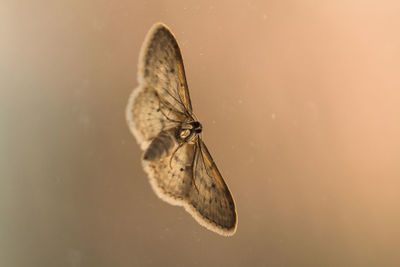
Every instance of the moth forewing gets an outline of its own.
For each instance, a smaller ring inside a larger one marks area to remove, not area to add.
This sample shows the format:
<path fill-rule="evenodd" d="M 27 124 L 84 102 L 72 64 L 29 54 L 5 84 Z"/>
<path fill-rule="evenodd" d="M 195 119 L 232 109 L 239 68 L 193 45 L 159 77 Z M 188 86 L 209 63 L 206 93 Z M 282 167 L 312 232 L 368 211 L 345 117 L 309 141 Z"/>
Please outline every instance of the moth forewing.
<path fill-rule="evenodd" d="M 161 97 L 174 104 L 177 104 L 177 108 L 183 111 L 188 110 L 191 114 L 192 110 L 184 68 L 183 60 L 179 46 L 174 35 L 166 25 L 161 23 L 156 23 L 150 30 L 146 37 L 140 53 L 139 66 L 139 83 L 142 81 L 154 87 Z"/>

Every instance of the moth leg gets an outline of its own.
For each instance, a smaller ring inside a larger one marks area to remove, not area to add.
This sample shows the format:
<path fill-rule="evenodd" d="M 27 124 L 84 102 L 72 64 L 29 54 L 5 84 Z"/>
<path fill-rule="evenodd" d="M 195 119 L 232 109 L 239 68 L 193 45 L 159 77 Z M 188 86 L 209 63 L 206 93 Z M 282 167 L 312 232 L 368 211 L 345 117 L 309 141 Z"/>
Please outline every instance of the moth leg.
<path fill-rule="evenodd" d="M 197 164 L 198 156 L 196 159 L 197 152 L 198 152 L 197 148 L 198 149 L 197 145 L 195 145 L 195 151 L 194 149 L 192 164 L 186 164 L 185 166 L 185 170 L 187 167 L 191 167 L 192 174 L 191 178 L 195 188 L 198 193 L 199 193 L 199 190 L 196 184 L 195 180 L 193 176 L 195 175 L 195 171 Z M 172 168 L 172 161 L 176 153 L 185 143 L 183 142 L 181 143 L 180 143 L 176 149 L 175 149 L 170 158 L 170 163 L 169 163 L 171 170 Z M 195 165 L 196 163 L 196 167 Z"/>
<path fill-rule="evenodd" d="M 161 105 L 161 101 L 159 99 L 159 109 L 160 111 L 167 120 L 177 123 L 181 123 L 181 122 L 170 118 L 165 114 L 160 105 Z"/>
<path fill-rule="evenodd" d="M 197 192 L 198 193 L 199 193 L 199 189 L 197 187 L 194 177 L 196 174 L 195 169 L 196 171 L 197 165 L 197 161 L 198 157 L 197 152 L 198 154 L 198 146 L 196 142 L 195 149 L 193 155 L 193 160 L 191 165 L 192 169 L 192 177 L 191 175 L 192 181 Z"/>
<path fill-rule="evenodd" d="M 174 111 L 182 115 L 187 115 L 188 112 L 187 111 L 185 107 L 182 103 L 181 100 L 179 100 L 175 97 L 168 91 L 166 89 L 167 94 L 171 97 L 178 103 L 182 106 L 185 111 L 185 113 L 182 112 L 178 110 L 173 107 L 171 107 L 171 104 L 169 108 L 174 109 Z M 157 95 L 159 99 L 163 99 L 162 98 L 156 91 L 156 95 Z M 164 100 L 163 101 L 164 103 Z"/>
<path fill-rule="evenodd" d="M 172 161 L 175 154 L 184 144 L 184 142 L 183 142 L 181 143 L 180 143 L 176 149 L 175 149 L 170 158 L 170 160 L 169 164 L 171 169 L 172 169 Z"/>
<path fill-rule="evenodd" d="M 186 114 L 180 111 L 175 108 L 161 97 L 156 91 L 155 93 L 159 101 L 159 109 L 166 119 L 173 122 L 180 123 L 182 122 L 180 121 L 174 120 L 170 118 L 166 115 L 162 109 L 161 105 L 162 105 L 171 111 L 172 111 L 182 116 L 187 116 Z"/>
<path fill-rule="evenodd" d="M 185 111 L 186 115 L 187 115 L 193 119 L 193 115 L 192 117 L 191 111 L 190 113 L 186 108 L 185 105 L 182 104 L 183 107 Z M 181 103 L 183 103 L 182 97 L 180 92 L 182 91 L 180 90 L 177 88 L 176 87 L 178 95 L 180 102 Z M 176 85 L 179 86 L 183 86 L 183 85 L 181 82 L 180 85 Z"/>
<path fill-rule="evenodd" d="M 202 152 L 201 146 L 199 145 L 200 154 L 202 159 L 203 164 L 204 164 L 207 175 L 211 178 L 212 178 L 214 177 L 210 175 L 209 172 L 208 168 L 206 166 L 206 162 L 205 164 L 204 158 Z"/>

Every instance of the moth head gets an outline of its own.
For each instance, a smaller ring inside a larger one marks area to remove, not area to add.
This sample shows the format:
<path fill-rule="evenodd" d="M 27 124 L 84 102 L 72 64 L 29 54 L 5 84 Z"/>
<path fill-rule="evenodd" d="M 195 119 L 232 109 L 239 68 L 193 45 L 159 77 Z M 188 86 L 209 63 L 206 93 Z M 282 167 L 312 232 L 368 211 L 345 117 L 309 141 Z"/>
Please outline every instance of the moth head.
<path fill-rule="evenodd" d="M 194 122 L 191 122 L 191 124 L 193 128 L 193 130 L 196 131 L 194 132 L 198 134 L 202 132 L 202 124 L 201 126 L 200 122 L 196 121 L 192 121 Z"/>

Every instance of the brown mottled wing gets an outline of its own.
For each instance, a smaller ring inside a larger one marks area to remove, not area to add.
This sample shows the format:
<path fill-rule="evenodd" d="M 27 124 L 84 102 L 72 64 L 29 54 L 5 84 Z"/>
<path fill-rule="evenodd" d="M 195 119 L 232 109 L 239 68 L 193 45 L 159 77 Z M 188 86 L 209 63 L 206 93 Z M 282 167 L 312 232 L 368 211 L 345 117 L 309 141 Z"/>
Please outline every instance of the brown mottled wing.
<path fill-rule="evenodd" d="M 196 148 L 194 160 L 194 172 L 193 177 L 194 185 L 188 198 L 188 210 L 200 224 L 211 230 L 223 235 L 232 235 L 235 233 L 237 225 L 237 215 L 234 201 L 230 192 L 215 164 L 207 148 L 199 137 L 196 143 Z"/>
<path fill-rule="evenodd" d="M 185 116 L 169 110 L 168 106 L 161 104 L 156 90 L 150 86 L 145 85 L 135 88 L 129 99 L 126 114 L 128 125 L 131 131 L 141 146 L 142 150 L 146 150 L 152 140 L 164 129 L 170 128 L 177 124 L 170 120 L 171 119 L 177 121 L 184 121 Z"/>
<path fill-rule="evenodd" d="M 158 197 L 173 205 L 185 206 L 187 197 L 191 190 L 193 181 L 191 164 L 193 160 L 194 148 L 194 144 L 185 144 L 177 150 L 178 144 L 175 137 L 175 133 L 176 127 L 167 131 L 163 131 L 157 138 L 158 142 L 153 142 L 147 151 L 143 160 L 143 165 L 145 170 L 149 176 L 152 187 Z M 147 152 L 151 155 L 146 157 Z M 161 155 L 160 151 L 164 152 Z"/>
<path fill-rule="evenodd" d="M 145 154 L 143 161 L 144 170 L 149 174 L 151 184 L 156 194 L 162 199 L 170 204 L 182 206 L 203 226 L 222 235 L 229 236 L 235 234 L 237 223 L 237 218 L 235 204 L 228 188 L 221 176 L 206 147 L 200 139 L 194 144 L 189 143 L 185 143 L 178 149 L 178 144 L 175 133 L 177 127 L 163 132 L 151 144 Z"/>
<path fill-rule="evenodd" d="M 166 25 L 159 23 L 153 26 L 149 32 L 146 38 L 141 51 L 139 63 L 139 76 L 138 74 L 139 83 L 148 85 L 156 90 L 162 98 L 176 108 L 178 111 L 183 112 L 188 111 L 191 115 L 192 109 L 184 68 L 181 52 L 178 44 L 173 34 Z"/>
<path fill-rule="evenodd" d="M 147 35 L 141 50 L 139 62 L 139 69 L 138 74 L 139 86 L 133 90 L 127 106 L 126 115 L 129 127 L 144 151 L 150 143 L 162 130 L 176 125 L 176 121 L 180 122 L 185 121 L 192 110 L 184 69 L 181 53 L 179 47 L 175 38 L 169 29 L 163 24 L 158 24 L 154 25 Z"/>

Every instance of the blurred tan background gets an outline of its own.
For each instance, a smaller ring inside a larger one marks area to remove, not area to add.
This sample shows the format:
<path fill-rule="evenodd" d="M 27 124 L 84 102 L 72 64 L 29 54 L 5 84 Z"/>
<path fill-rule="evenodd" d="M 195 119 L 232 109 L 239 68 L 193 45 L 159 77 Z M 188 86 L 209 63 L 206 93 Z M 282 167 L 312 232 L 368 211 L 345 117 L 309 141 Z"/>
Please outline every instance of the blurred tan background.
<path fill-rule="evenodd" d="M 261 1 L 44 1 L 23 1 L 3 0 L 0 7 L 0 266 L 400 266 L 400 123 L 400 33 L 400 1 Z M 224 238 L 201 227 L 181 208 L 171 206 L 156 198 L 140 165 L 141 152 L 126 124 L 124 114 L 129 94 L 136 85 L 137 59 L 142 42 L 151 25 L 159 21 L 166 23 L 174 32 L 182 48 L 193 106 L 204 127 L 204 139 L 236 199 L 239 218 L 238 232 L 231 238 Z"/>

